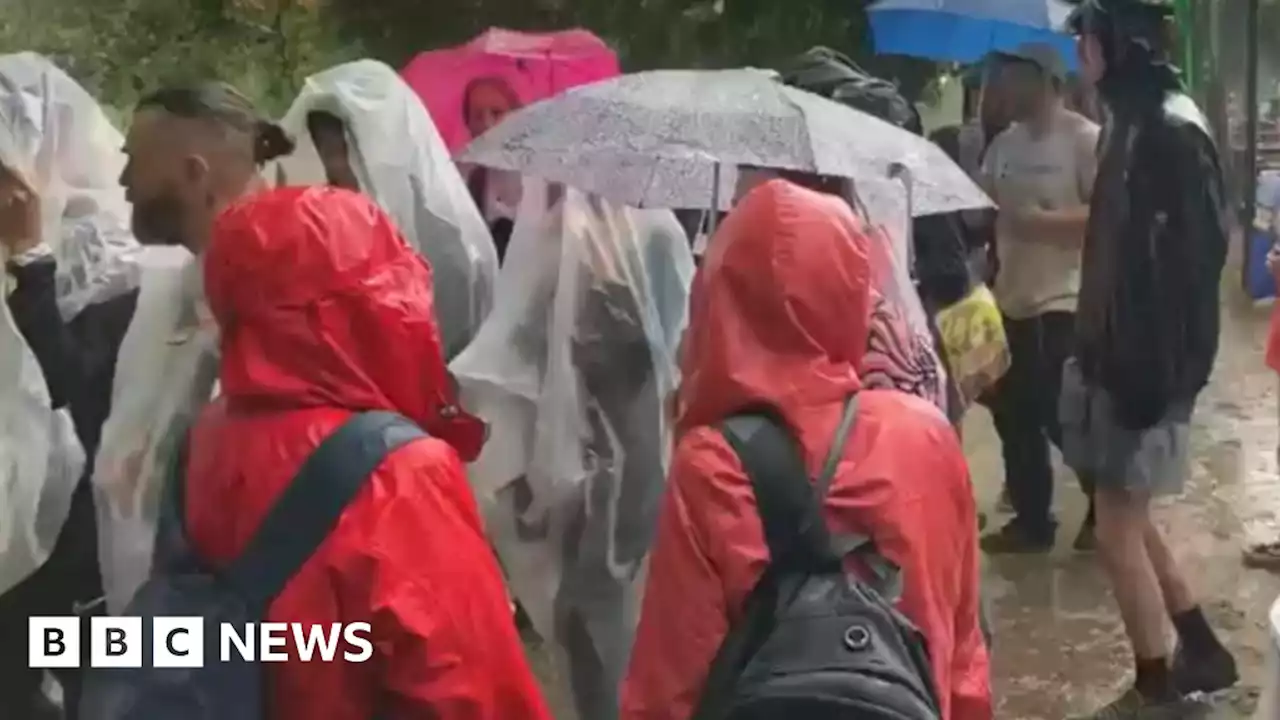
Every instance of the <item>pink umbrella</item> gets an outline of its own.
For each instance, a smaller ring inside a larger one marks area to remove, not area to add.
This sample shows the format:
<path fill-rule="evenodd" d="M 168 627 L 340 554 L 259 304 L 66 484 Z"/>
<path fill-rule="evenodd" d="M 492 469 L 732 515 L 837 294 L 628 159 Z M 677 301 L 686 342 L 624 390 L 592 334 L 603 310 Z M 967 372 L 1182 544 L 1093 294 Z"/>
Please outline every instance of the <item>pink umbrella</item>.
<path fill-rule="evenodd" d="M 493 28 L 464 45 L 420 53 L 402 72 L 403 77 L 424 101 L 450 151 L 456 152 L 510 111 L 575 86 L 613 77 L 620 73 L 617 56 L 603 41 L 588 31 L 577 29 L 545 34 L 532 34 Z"/>

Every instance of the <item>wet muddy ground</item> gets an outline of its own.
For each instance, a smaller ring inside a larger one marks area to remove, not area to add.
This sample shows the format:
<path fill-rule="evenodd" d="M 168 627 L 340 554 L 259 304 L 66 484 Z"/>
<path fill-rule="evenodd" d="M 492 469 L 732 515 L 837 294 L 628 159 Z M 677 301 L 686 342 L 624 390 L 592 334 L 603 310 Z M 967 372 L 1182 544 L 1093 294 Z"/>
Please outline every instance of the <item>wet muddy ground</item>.
<path fill-rule="evenodd" d="M 1247 304 L 1231 286 L 1225 295 L 1222 347 L 1212 384 L 1201 397 L 1193 433 L 1193 459 L 1187 493 L 1160 510 L 1160 518 L 1209 615 L 1237 657 L 1243 679 L 1238 689 L 1215 700 L 1202 716 L 1216 720 L 1252 720 L 1267 670 L 1268 608 L 1280 592 L 1280 578 L 1241 566 L 1241 549 L 1252 542 L 1280 538 L 1280 486 L 1276 462 L 1278 427 L 1277 379 L 1262 363 L 1269 308 Z M 1060 522 L 1059 550 L 1049 557 L 1006 557 L 985 559 L 984 577 L 992 599 L 995 630 L 994 678 L 998 718 L 1014 720 L 1057 720 L 1091 710 L 1111 700 L 1132 681 L 1128 645 L 1110 592 L 1094 557 L 1074 553 L 1069 547 L 1085 511 L 1084 499 L 1070 471 L 1060 469 L 1057 497 Z M 968 420 L 965 440 L 981 508 L 994 512 L 1002 478 L 999 444 L 985 411 L 978 410 Z M 993 525 L 1004 518 L 992 514 Z"/>
<path fill-rule="evenodd" d="M 1158 514 L 1210 617 L 1236 656 L 1242 675 L 1242 684 L 1193 715 L 1204 720 L 1253 720 L 1268 667 L 1268 610 L 1280 591 L 1280 577 L 1242 567 L 1241 549 L 1251 543 L 1280 538 L 1280 479 L 1275 451 L 1280 434 L 1276 376 L 1262 362 L 1270 308 L 1253 305 L 1239 298 L 1237 271 L 1229 270 L 1224 293 L 1222 348 L 1212 382 L 1201 398 L 1193 432 L 1193 460 L 1187 494 L 1162 506 Z M 1132 683 L 1128 644 L 1106 581 L 1093 556 L 1074 553 L 1070 546 L 1085 510 L 1084 499 L 1071 472 L 1059 466 L 1057 504 L 1061 527 L 1058 550 L 1049 556 L 984 559 L 984 582 L 991 598 L 995 635 L 993 677 L 998 720 L 1060 720 L 1097 709 Z M 972 412 L 965 429 L 965 443 L 981 508 L 990 514 L 993 528 L 1005 519 L 995 511 L 1003 475 L 998 442 L 988 414 L 980 408 Z M 546 681 L 555 675 L 547 653 L 529 644 L 537 673 Z M 567 699 L 549 687 L 558 720 L 573 720 Z"/>

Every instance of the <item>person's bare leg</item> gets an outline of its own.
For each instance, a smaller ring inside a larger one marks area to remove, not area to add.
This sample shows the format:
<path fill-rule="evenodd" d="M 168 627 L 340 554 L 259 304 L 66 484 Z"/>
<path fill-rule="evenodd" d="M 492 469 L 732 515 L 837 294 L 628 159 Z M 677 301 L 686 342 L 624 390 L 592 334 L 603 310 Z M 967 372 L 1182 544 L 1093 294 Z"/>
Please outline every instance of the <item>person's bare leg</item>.
<path fill-rule="evenodd" d="M 1167 655 L 1164 630 L 1165 606 L 1160 583 L 1147 551 L 1147 529 L 1149 525 L 1149 499 L 1122 492 L 1101 490 L 1096 493 L 1097 532 L 1099 543 L 1099 556 L 1112 584 L 1114 594 L 1137 659 L 1164 659 Z"/>
<path fill-rule="evenodd" d="M 1201 608 L 1196 602 L 1186 579 L 1161 531 L 1149 517 L 1146 538 L 1147 553 L 1157 576 L 1166 609 L 1177 631 L 1179 644 L 1171 665 L 1174 685 L 1181 694 L 1212 693 L 1231 687 L 1238 681 L 1238 671 L 1233 657 L 1216 636 Z"/>
<path fill-rule="evenodd" d="M 1146 551 L 1158 581 L 1165 607 L 1170 617 L 1175 617 L 1196 607 L 1192 592 L 1162 533 L 1148 513 L 1145 540 Z"/>

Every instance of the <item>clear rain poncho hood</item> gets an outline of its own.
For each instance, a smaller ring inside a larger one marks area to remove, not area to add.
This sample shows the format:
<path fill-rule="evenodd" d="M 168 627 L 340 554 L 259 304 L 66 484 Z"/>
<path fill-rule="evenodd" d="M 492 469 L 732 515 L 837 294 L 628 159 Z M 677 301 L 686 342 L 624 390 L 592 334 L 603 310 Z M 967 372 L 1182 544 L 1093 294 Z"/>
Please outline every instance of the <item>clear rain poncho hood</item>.
<path fill-rule="evenodd" d="M 498 269 L 497 253 L 490 234 L 432 120 L 419 98 L 391 68 L 370 59 L 341 65 L 310 77 L 281 124 L 298 142 L 294 153 L 280 162 L 286 179 L 291 184 L 325 184 L 325 171 L 308 128 L 308 116 L 314 112 L 325 112 L 343 121 L 352 166 L 361 187 L 394 220 L 410 244 L 431 263 L 436 289 L 436 308 L 447 359 L 455 356 L 474 338 L 494 302 L 494 284 Z"/>
<path fill-rule="evenodd" d="M 129 209 L 118 180 L 124 165 L 123 139 L 88 93 L 47 59 L 31 53 L 0 55 L 0 164 L 30 186 L 40 199 L 43 242 L 57 259 L 57 303 L 64 320 L 72 320 L 86 307 L 123 295 L 138 287 L 140 248 L 129 232 Z M 53 410 L 41 367 L 9 315 L 7 303 L 0 303 L 0 459 L 0 509 L 0 592 L 4 592 L 44 563 L 56 540 L 86 463 L 67 410 Z M 12 278 L 0 271 L 0 298 L 7 298 Z M 0 248 L 0 267 L 7 260 Z"/>
<path fill-rule="evenodd" d="M 625 209 L 573 190 L 547 189 L 528 181 L 502 275 L 496 308 L 476 342 L 450 366 L 461 385 L 463 404 L 489 423 L 491 434 L 483 454 L 469 473 L 513 590 L 541 635 L 553 642 L 581 719 L 607 720 L 617 714 L 617 688 L 625 669 L 637 616 L 641 567 L 651 542 L 665 478 L 670 432 L 667 404 L 677 384 L 676 352 L 683 329 L 694 264 L 685 234 L 670 211 Z"/>

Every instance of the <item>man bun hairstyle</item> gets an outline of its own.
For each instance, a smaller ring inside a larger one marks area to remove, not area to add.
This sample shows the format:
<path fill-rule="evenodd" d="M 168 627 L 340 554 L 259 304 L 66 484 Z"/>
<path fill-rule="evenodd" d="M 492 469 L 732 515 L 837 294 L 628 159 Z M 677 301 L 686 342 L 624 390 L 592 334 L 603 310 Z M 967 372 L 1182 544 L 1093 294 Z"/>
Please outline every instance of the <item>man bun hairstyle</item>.
<path fill-rule="evenodd" d="M 290 155 L 296 147 L 296 143 L 280 125 L 265 119 L 260 119 L 257 123 L 255 134 L 254 158 L 255 164 L 262 165 L 273 160 Z"/>
<path fill-rule="evenodd" d="M 254 163 L 260 165 L 291 153 L 296 145 L 285 131 L 257 110 L 253 102 L 231 85 L 221 81 L 204 81 L 195 83 L 182 83 L 165 86 L 144 97 L 137 105 L 137 110 L 158 109 L 176 117 L 206 122 L 228 136 L 240 135 Z"/>

